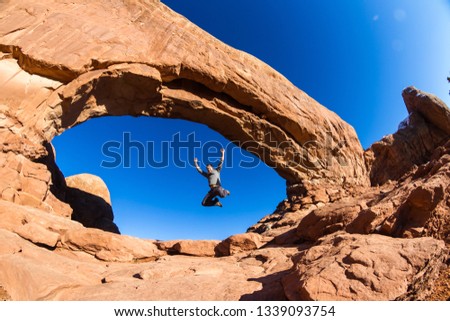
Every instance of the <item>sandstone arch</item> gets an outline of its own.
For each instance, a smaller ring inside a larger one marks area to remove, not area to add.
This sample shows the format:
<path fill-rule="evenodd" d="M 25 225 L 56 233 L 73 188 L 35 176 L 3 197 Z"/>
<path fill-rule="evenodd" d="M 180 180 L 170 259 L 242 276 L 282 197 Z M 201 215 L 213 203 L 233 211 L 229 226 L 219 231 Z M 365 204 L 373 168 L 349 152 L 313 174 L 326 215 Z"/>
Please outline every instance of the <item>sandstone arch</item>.
<path fill-rule="evenodd" d="M 361 147 L 352 128 L 263 63 L 216 40 L 155 0 L 87 0 L 61 1 L 6 0 L 0 2 L 0 238 L 0 290 L 15 300 L 143 300 L 166 300 L 311 299 L 398 300 L 427 298 L 443 262 L 447 262 L 449 196 L 450 146 L 445 118 L 449 118 L 448 108 L 432 97 L 411 87 L 404 94 L 413 127 L 403 126 L 397 134 L 388 136 L 365 153 L 373 182 L 386 185 L 357 189 L 356 185 L 368 185 L 368 176 Z M 301 201 L 292 207 L 282 203 L 276 211 L 251 228 L 259 234 L 236 235 L 221 242 L 157 241 L 136 239 L 87 228 L 77 222 L 53 215 L 71 216 L 70 209 L 63 201 L 65 181 L 54 162 L 50 141 L 55 135 L 85 120 L 108 114 L 146 115 L 184 118 L 202 122 L 242 144 L 248 140 L 262 159 L 272 163 L 288 183 L 290 196 L 301 196 Z M 325 159 L 330 155 L 333 161 L 318 167 L 302 163 L 290 163 L 285 146 L 291 147 L 290 153 Z M 221 255 L 232 255 L 226 260 L 192 258 L 188 256 L 166 256 L 173 253 L 212 256 L 220 244 Z M 278 145 L 272 146 L 265 141 L 266 133 L 271 133 Z M 303 195 L 317 184 L 316 194 Z M 263 159 L 267 150 L 276 158 Z M 440 279 L 447 285 L 447 269 Z M 394 155 L 405 154 L 400 163 Z M 272 242 L 270 247 L 255 249 L 267 243 Z M 420 148 L 410 148 L 420 141 Z M 334 286 L 323 287 L 324 281 Z M 375 235 L 379 230 L 387 236 Z"/>
<path fill-rule="evenodd" d="M 181 118 L 205 124 L 254 153 L 286 179 L 288 186 L 326 179 L 328 183 L 340 185 L 344 182 L 359 185 L 368 185 L 368 176 L 361 146 L 352 127 L 297 88 L 281 75 L 254 57 L 225 45 L 156 0 L 149 1 L 79 1 L 71 5 L 59 0 L 48 0 L 38 4 L 30 0 L 0 3 L 0 44 L 3 93 L 0 97 L 4 122 L 0 134 L 3 139 L 3 152 L 22 156 L 31 161 L 42 159 L 47 153 L 45 146 L 55 135 L 90 118 L 111 115 L 151 116 Z"/>

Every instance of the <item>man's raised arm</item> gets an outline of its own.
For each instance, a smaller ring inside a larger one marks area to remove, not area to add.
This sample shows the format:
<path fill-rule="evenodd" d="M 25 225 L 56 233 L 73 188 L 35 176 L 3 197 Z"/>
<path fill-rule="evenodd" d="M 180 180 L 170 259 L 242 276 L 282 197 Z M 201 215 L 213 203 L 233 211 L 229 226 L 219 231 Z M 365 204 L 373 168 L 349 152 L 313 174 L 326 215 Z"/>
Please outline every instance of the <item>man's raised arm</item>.
<path fill-rule="evenodd" d="M 198 164 L 198 159 L 196 158 L 194 158 L 194 164 L 197 170 L 201 175 L 205 175 L 205 174 L 202 170 Z"/>
<path fill-rule="evenodd" d="M 219 171 L 223 168 L 222 167 L 224 161 L 224 157 L 225 151 L 223 148 L 219 151 L 221 151 L 221 158 L 219 163 L 216 169 L 218 171 Z"/>

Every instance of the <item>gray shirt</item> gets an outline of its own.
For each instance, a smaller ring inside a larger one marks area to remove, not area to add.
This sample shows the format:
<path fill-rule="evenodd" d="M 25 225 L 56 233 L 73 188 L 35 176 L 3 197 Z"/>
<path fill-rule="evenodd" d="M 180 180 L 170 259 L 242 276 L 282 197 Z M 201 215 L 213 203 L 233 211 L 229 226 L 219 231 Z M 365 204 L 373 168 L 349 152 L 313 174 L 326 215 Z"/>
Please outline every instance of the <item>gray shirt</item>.
<path fill-rule="evenodd" d="M 210 186 L 213 185 L 221 185 L 220 176 L 220 170 L 221 172 L 223 162 L 221 161 L 218 166 L 214 169 L 213 169 L 211 173 L 203 171 L 200 167 L 197 167 L 197 171 L 202 175 L 208 179 L 208 183 Z"/>

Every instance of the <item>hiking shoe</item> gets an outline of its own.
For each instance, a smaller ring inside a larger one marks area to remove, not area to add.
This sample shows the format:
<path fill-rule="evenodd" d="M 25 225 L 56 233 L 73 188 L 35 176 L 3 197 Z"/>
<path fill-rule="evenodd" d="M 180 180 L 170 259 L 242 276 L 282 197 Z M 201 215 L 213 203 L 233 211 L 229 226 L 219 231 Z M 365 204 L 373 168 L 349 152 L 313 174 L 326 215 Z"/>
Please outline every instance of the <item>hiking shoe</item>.
<path fill-rule="evenodd" d="M 221 207 L 223 207 L 222 203 L 219 201 L 217 201 L 215 205 Z"/>

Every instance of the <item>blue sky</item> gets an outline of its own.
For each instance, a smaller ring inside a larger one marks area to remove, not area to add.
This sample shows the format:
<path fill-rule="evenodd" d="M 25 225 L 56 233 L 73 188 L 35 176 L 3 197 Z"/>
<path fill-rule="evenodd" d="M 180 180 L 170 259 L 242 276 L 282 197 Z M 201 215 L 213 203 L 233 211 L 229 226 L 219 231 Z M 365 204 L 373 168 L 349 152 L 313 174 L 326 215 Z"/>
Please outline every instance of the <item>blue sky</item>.
<path fill-rule="evenodd" d="M 227 44 L 256 56 L 284 75 L 298 87 L 325 106 L 334 111 L 355 128 L 364 148 L 396 130 L 398 123 L 407 116 L 401 96 L 402 89 L 410 85 L 435 94 L 449 104 L 449 85 L 446 80 L 450 73 L 450 0 L 368 0 L 364 1 L 344 0 L 250 1 L 162 0 L 167 5 Z M 139 169 L 136 148 L 131 150 L 131 168 L 103 168 L 101 162 L 111 160 L 102 154 L 102 146 L 109 141 L 123 142 L 124 133 L 129 133 L 131 140 L 160 147 L 179 133 L 181 139 L 186 139 L 191 132 L 202 145 L 212 140 L 226 146 L 229 142 L 219 134 L 202 125 L 180 120 L 169 120 L 153 118 L 107 117 L 91 120 L 67 131 L 53 140 L 57 153 L 57 162 L 66 176 L 86 172 L 98 175 L 104 179 L 110 190 L 117 224 L 123 234 L 153 239 L 222 239 L 232 234 L 243 232 L 263 216 L 272 212 L 285 195 L 285 183 L 272 169 L 261 163 L 253 169 L 238 167 L 240 161 L 249 162 L 251 156 L 234 148 L 232 160 L 222 172 L 223 185 L 232 191 L 232 195 L 223 201 L 224 208 L 202 208 L 200 202 L 208 188 L 205 180 L 191 167 L 180 168 L 173 165 L 156 169 L 148 165 Z M 159 160 L 160 153 L 155 152 L 155 160 Z"/>

